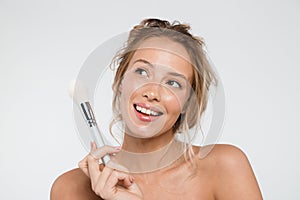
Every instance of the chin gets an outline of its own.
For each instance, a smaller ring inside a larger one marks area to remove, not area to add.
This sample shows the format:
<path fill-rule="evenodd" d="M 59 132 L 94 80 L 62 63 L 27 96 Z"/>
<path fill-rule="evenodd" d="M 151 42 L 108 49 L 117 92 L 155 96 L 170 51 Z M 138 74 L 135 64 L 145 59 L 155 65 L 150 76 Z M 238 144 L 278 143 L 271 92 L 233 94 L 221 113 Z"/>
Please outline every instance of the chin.
<path fill-rule="evenodd" d="M 138 124 L 131 121 L 132 122 L 125 122 L 126 126 L 125 130 L 128 135 L 138 138 L 151 138 L 161 134 L 161 133 L 163 129 L 164 128 L 162 124 L 154 123 L 151 122 L 146 125 L 142 123 L 140 123 Z"/>

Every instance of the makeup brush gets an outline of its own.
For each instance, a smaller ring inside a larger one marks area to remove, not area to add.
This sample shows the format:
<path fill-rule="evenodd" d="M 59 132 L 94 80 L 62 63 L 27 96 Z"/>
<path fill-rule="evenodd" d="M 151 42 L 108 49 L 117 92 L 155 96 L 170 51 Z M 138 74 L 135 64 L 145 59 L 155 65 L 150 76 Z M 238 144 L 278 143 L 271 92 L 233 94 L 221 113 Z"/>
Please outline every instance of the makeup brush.
<path fill-rule="evenodd" d="M 69 90 L 69 94 L 70 96 L 79 107 L 81 111 L 83 117 L 90 131 L 93 140 L 96 144 L 98 148 L 105 145 L 104 140 L 100 131 L 97 124 L 92 107 L 89 101 L 88 96 L 88 90 L 86 86 L 82 83 L 78 81 L 77 82 L 73 81 L 70 84 Z M 101 158 L 101 160 L 104 165 L 108 162 L 110 158 L 109 155 L 105 155 L 105 156 Z"/>

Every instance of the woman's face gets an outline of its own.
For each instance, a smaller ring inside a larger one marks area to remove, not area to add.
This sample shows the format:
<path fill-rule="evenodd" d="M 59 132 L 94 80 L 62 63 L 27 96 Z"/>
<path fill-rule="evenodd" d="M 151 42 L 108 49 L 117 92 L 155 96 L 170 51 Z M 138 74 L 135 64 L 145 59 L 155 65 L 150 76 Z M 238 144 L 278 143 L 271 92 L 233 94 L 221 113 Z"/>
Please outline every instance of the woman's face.
<path fill-rule="evenodd" d="M 125 132 L 133 137 L 142 138 L 149 138 L 161 135 L 165 133 L 172 133 L 173 127 L 180 114 L 184 112 L 183 108 L 190 94 L 191 88 L 190 84 L 193 76 L 193 68 L 189 61 L 188 53 L 182 45 L 166 38 L 160 38 L 156 37 L 145 40 L 136 51 L 131 60 L 122 81 L 120 88 L 121 95 L 120 98 L 120 109 L 123 121 L 125 124 Z"/>

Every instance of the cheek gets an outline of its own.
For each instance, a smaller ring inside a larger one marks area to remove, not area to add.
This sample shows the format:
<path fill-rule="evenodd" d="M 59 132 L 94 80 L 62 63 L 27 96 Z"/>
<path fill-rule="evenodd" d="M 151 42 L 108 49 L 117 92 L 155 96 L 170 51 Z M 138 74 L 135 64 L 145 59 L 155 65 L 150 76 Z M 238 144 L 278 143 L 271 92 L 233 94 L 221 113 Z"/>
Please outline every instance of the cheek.
<path fill-rule="evenodd" d="M 121 103 L 127 103 L 131 97 L 133 93 L 137 90 L 138 86 L 135 84 L 134 83 L 134 82 L 127 79 L 124 79 L 121 84 L 120 97 Z"/>
<path fill-rule="evenodd" d="M 164 103 L 167 107 L 168 112 L 174 114 L 178 114 L 182 112 L 184 104 L 184 101 L 185 97 L 180 95 L 170 94 L 166 95 L 164 95 Z"/>

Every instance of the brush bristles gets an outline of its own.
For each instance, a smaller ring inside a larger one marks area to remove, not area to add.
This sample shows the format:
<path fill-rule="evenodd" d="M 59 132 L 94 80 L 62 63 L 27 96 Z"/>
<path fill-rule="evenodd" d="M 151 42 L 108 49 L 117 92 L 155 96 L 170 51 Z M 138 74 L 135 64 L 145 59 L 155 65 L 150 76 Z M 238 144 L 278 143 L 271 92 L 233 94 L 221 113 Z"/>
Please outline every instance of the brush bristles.
<path fill-rule="evenodd" d="M 70 83 L 68 91 L 69 95 L 73 100 L 74 101 L 79 105 L 84 102 L 85 102 L 89 101 L 88 94 L 88 89 L 82 82 L 73 80 Z"/>

